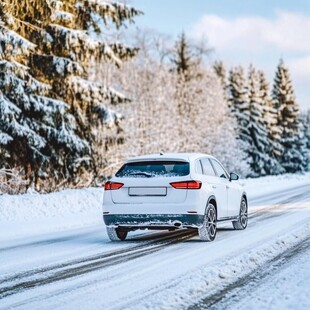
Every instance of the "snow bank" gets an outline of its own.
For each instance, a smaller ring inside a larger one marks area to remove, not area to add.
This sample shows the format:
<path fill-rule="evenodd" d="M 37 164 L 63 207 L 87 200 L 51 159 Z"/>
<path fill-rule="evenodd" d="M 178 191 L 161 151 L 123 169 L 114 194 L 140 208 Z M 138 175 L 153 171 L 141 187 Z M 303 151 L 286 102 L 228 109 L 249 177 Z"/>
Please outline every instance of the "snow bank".
<path fill-rule="evenodd" d="M 102 212 L 101 208 L 103 191 L 101 188 L 90 188 L 86 189 L 69 189 L 58 192 L 46 194 L 39 194 L 35 192 L 18 195 L 0 195 L 0 240 L 21 236 L 27 236 L 35 234 L 40 234 L 72 228 L 98 224 L 102 224 Z"/>
<path fill-rule="evenodd" d="M 249 198 L 253 200 L 264 195 L 266 195 L 282 190 L 290 189 L 295 187 L 302 186 L 308 184 L 310 185 L 310 173 L 303 174 L 286 174 L 275 176 L 269 176 L 257 178 L 251 178 L 239 180 L 244 187 L 247 193 Z"/>
<path fill-rule="evenodd" d="M 154 309 L 154 304 L 159 309 L 186 309 L 192 304 L 206 297 L 206 292 L 209 296 L 230 284 L 250 274 L 266 264 L 270 261 L 309 237 L 310 235 L 310 224 L 308 223 L 294 231 L 277 238 L 263 245 L 250 250 L 245 253 L 206 267 L 199 268 L 172 282 L 164 284 L 165 288 L 153 293 L 146 296 L 141 296 L 141 302 L 125 307 L 128 309 Z"/>
<path fill-rule="evenodd" d="M 309 293 L 310 283 L 310 248 L 304 253 L 294 258 L 294 261 L 282 267 L 278 272 L 271 274 L 268 278 L 264 280 L 263 284 L 254 289 L 246 290 L 242 290 L 243 298 L 236 303 L 232 302 L 232 305 L 230 305 L 231 298 L 227 303 L 226 309 L 236 309 L 240 310 L 257 309 L 279 310 L 308 309 L 310 308 L 310 297 Z"/>

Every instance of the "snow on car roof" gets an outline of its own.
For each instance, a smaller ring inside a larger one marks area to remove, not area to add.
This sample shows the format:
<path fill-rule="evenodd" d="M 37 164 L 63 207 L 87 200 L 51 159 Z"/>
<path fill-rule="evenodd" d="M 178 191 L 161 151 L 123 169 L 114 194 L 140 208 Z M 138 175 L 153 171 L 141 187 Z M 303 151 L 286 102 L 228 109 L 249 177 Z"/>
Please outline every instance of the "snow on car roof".
<path fill-rule="evenodd" d="M 154 153 L 156 154 L 152 154 L 144 155 L 132 158 L 126 161 L 129 162 L 143 161 L 150 160 L 167 160 L 165 159 L 174 160 L 179 160 L 188 161 L 192 159 L 203 157 L 214 157 L 212 156 L 207 154 L 197 153 Z"/>

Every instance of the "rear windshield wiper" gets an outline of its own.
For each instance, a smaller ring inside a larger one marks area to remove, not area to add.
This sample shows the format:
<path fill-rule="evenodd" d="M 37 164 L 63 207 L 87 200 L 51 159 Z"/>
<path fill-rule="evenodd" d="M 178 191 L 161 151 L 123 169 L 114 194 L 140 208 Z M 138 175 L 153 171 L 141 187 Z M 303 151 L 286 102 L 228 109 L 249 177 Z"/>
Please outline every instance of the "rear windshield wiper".
<path fill-rule="evenodd" d="M 148 177 L 152 177 L 152 174 L 150 174 L 146 172 L 136 172 L 134 173 L 130 173 L 127 175 L 132 175 L 139 176 L 140 175 Z"/>

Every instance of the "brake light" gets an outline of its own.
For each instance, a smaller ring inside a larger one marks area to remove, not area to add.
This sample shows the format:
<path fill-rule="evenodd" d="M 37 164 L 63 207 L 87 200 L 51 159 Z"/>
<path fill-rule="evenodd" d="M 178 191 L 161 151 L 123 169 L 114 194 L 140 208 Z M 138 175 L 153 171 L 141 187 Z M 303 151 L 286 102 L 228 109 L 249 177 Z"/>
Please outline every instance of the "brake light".
<path fill-rule="evenodd" d="M 171 186 L 177 189 L 200 189 L 202 185 L 203 184 L 199 181 L 195 181 L 191 180 L 193 181 L 188 181 L 174 182 L 170 183 Z"/>
<path fill-rule="evenodd" d="M 104 188 L 106 190 L 117 190 L 121 188 L 124 184 L 122 183 L 108 181 L 108 182 L 105 183 Z"/>

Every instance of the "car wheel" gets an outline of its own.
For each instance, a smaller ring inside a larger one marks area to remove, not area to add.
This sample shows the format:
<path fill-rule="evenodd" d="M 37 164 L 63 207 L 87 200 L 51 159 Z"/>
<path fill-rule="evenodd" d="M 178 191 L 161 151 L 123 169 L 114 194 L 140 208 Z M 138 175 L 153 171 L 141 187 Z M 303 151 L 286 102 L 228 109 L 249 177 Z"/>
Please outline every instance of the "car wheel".
<path fill-rule="evenodd" d="M 248 208 L 247 203 L 245 198 L 243 197 L 241 201 L 240 208 L 239 216 L 237 221 L 233 221 L 232 223 L 235 230 L 242 230 L 246 228 L 247 227 L 248 219 Z"/>
<path fill-rule="evenodd" d="M 199 236 L 202 241 L 213 241 L 215 238 L 217 230 L 217 218 L 215 206 L 211 203 L 209 203 L 207 207 L 206 207 L 203 224 L 198 230 Z"/>
<path fill-rule="evenodd" d="M 128 232 L 124 230 L 120 230 L 116 228 L 112 227 L 107 227 L 107 232 L 108 236 L 111 241 L 117 241 L 122 240 L 122 241 L 126 239 Z"/>

